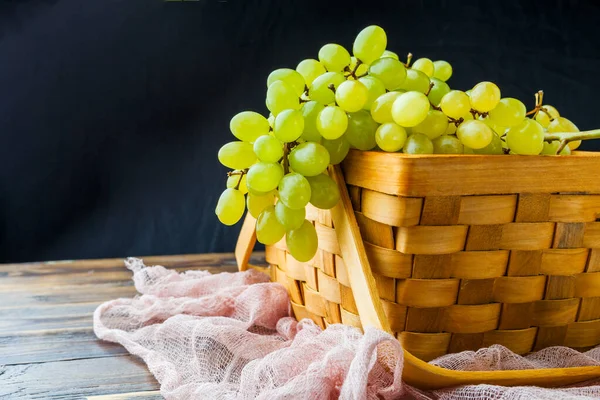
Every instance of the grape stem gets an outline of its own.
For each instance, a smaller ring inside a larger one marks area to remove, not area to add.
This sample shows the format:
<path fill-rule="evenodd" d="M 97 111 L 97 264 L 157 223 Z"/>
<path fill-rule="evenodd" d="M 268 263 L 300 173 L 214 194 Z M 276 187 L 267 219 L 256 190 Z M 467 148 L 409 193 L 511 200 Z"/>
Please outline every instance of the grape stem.
<path fill-rule="evenodd" d="M 425 96 L 428 96 L 430 93 L 435 84 L 433 83 L 435 82 L 430 82 L 429 85 L 428 89 L 425 94 Z"/>
<path fill-rule="evenodd" d="M 547 133 L 544 138 L 544 141 L 550 142 L 558 140 L 561 142 L 557 150 L 557 154 L 559 154 L 569 142 L 581 140 L 600 139 L 600 129 L 579 132 L 553 133 Z"/>
<path fill-rule="evenodd" d="M 407 60 L 405 64 L 404 64 L 406 68 L 409 68 L 411 62 L 413 57 L 413 54 L 409 52 L 407 55 Z"/>
<path fill-rule="evenodd" d="M 346 66 L 344 70 L 347 72 L 349 72 L 349 75 L 344 76 L 347 78 L 350 76 L 354 78 L 356 80 L 361 77 L 367 75 L 366 73 L 358 77 L 357 77 L 356 73 L 360 65 L 364 63 L 359 59 L 357 57 L 357 61 L 356 64 L 352 70 L 347 66 Z"/>
<path fill-rule="evenodd" d="M 335 95 L 336 91 L 334 84 L 332 83 L 333 84 L 329 84 L 328 87 Z"/>
<path fill-rule="evenodd" d="M 550 116 L 546 109 L 543 109 L 542 105 L 543 103 L 543 97 L 544 93 L 541 89 L 534 95 L 535 97 L 535 105 L 534 109 L 530 111 L 525 114 L 526 116 L 531 115 L 533 115 L 534 120 L 535 118 L 539 112 L 541 110 L 548 114 L 549 118 Z"/>
<path fill-rule="evenodd" d="M 239 190 L 243 176 L 248 173 L 248 169 L 247 168 L 239 171 L 231 171 L 227 173 L 227 175 L 228 177 L 238 175 L 240 176 L 238 181 L 235 187 L 234 188 L 235 190 Z"/>

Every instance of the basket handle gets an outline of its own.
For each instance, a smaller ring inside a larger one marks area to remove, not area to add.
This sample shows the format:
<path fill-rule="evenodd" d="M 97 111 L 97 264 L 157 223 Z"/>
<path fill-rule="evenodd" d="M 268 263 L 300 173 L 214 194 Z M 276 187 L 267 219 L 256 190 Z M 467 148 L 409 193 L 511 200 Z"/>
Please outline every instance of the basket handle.
<path fill-rule="evenodd" d="M 239 271 L 246 271 L 249 267 L 249 261 L 256 243 L 256 219 L 248 212 L 247 212 L 241 229 L 235 249 L 235 256 Z"/>

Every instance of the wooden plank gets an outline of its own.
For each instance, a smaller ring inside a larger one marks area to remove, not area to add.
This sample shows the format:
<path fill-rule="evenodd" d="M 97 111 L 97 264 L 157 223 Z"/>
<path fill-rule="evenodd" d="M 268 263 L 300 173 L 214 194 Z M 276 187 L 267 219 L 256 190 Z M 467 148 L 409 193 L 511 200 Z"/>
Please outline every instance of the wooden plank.
<path fill-rule="evenodd" d="M 128 356 L 121 356 L 65 361 L 49 362 L 24 365 L 11 365 L 0 367 L 0 374 L 2 381 L 0 388 L 0 398 L 16 399 L 79 398 L 86 396 L 106 394 L 158 390 L 158 382 L 149 374 L 145 365 L 138 357 Z"/>
<path fill-rule="evenodd" d="M 163 399 L 159 391 L 145 391 L 143 392 L 137 392 L 114 394 L 108 395 L 92 396 L 88 396 L 86 400 L 127 400 L 131 399 L 140 400 L 156 400 Z"/>
<path fill-rule="evenodd" d="M 20 333 L 28 331 L 39 331 L 55 329 L 88 328 L 92 326 L 92 314 L 100 302 L 87 302 L 85 303 L 64 304 L 48 306 L 19 307 L 15 307 L 4 309 L 0 309 L 0 335 L 17 335 Z"/>

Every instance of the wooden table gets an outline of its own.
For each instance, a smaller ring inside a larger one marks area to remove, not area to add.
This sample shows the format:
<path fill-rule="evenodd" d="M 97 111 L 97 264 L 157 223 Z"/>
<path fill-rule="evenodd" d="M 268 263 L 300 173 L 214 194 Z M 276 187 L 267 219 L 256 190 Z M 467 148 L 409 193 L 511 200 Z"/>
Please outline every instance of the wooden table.
<path fill-rule="evenodd" d="M 92 327 L 92 314 L 96 307 L 105 301 L 121 297 L 133 297 L 136 293 L 131 277 L 132 273 L 124 267 L 123 259 L 105 259 L 17 264 L 0 264 L 0 399 L 46 399 L 50 398 L 110 400 L 125 399 L 160 399 L 157 382 L 140 359 L 131 355 L 120 345 L 100 341 L 95 337 Z M 234 254 L 205 254 L 161 257 L 143 257 L 146 265 L 161 265 L 179 270 L 202 269 L 215 273 L 237 271 Z M 259 264 L 264 262 L 264 254 L 257 254 L 253 262 Z"/>

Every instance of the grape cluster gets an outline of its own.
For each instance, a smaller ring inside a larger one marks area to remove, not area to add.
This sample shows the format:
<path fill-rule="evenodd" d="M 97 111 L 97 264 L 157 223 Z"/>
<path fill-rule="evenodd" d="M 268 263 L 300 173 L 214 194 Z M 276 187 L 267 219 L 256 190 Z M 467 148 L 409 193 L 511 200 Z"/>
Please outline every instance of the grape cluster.
<path fill-rule="evenodd" d="M 380 26 L 369 26 L 360 32 L 353 43 L 353 56 L 339 44 L 326 44 L 318 51 L 318 59 L 307 59 L 300 62 L 295 69 L 283 68 L 271 72 L 267 79 L 266 105 L 271 114 L 267 117 L 252 111 L 244 111 L 234 116 L 230 123 L 230 130 L 238 140 L 224 145 L 217 156 L 223 165 L 232 169 L 227 180 L 227 188 L 219 199 L 215 212 L 222 223 L 231 226 L 240 220 L 246 208 L 256 219 L 257 240 L 270 246 L 285 237 L 287 246 L 293 257 L 304 262 L 314 257 L 317 249 L 317 235 L 314 227 L 306 218 L 305 206 L 309 203 L 320 209 L 330 209 L 340 200 L 337 184 L 326 173 L 326 167 L 342 162 L 350 148 L 412 154 L 570 154 L 580 143 L 545 140 L 546 132 L 577 132 L 578 128 L 551 106 L 542 104 L 543 92 L 536 94 L 536 107 L 528 113 L 522 101 L 512 98 L 502 98 L 499 87 L 491 82 L 481 82 L 468 91 L 452 90 L 446 82 L 452 75 L 452 67 L 447 61 L 422 58 L 413 61 L 411 53 L 403 63 L 396 53 L 387 50 L 387 35 Z"/>

